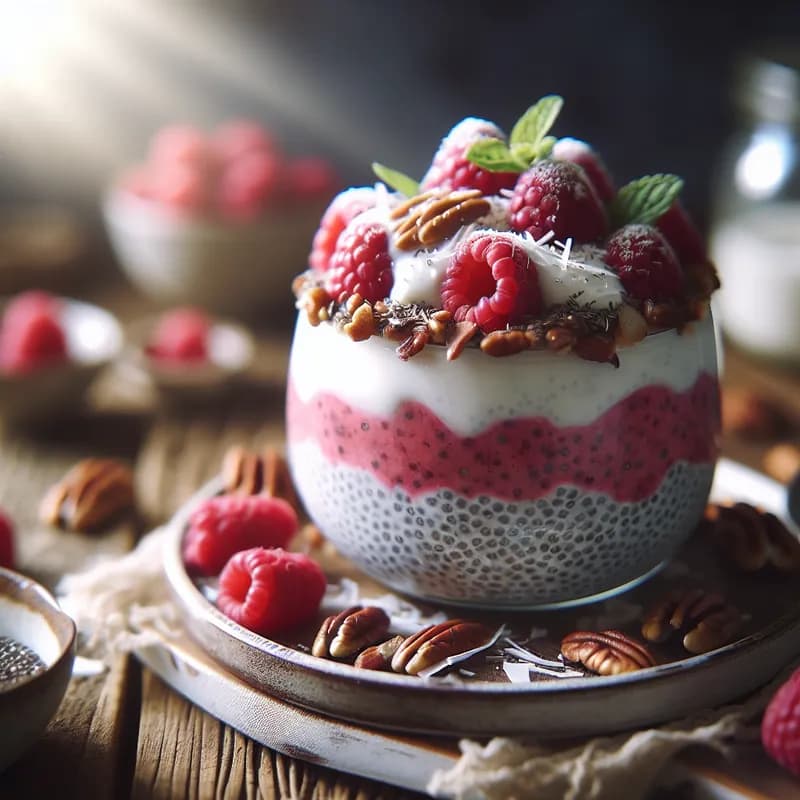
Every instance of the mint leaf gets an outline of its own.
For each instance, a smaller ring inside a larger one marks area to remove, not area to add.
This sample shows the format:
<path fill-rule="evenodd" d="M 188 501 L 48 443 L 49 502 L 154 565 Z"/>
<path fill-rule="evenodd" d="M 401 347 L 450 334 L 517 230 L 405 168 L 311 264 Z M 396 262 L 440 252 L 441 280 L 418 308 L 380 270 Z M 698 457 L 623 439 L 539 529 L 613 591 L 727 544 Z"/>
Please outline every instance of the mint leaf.
<path fill-rule="evenodd" d="M 563 99 L 556 95 L 549 95 L 542 98 L 522 115 L 512 129 L 509 141 L 512 146 L 523 143 L 538 146 L 552 127 L 563 105 Z"/>
<path fill-rule="evenodd" d="M 682 189 L 683 181 L 677 176 L 670 174 L 655 174 L 634 180 L 622 187 L 617 193 L 611 205 L 611 217 L 616 226 L 632 223 L 650 224 L 660 217 L 672 204 Z"/>
<path fill-rule="evenodd" d="M 484 169 L 495 172 L 522 172 L 527 166 L 527 162 L 516 157 L 503 141 L 493 138 L 482 138 L 471 145 L 466 155 L 469 161 Z"/>
<path fill-rule="evenodd" d="M 395 190 L 405 195 L 409 198 L 419 194 L 419 182 L 400 172 L 392 169 L 374 161 L 372 167 L 373 171 L 379 179 Z"/>

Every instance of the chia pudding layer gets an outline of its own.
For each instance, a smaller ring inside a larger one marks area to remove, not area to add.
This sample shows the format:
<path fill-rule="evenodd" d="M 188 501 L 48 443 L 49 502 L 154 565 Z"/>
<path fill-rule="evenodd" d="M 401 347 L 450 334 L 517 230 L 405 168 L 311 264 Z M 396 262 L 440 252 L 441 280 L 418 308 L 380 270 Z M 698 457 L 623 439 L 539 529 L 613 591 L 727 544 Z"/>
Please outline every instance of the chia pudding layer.
<path fill-rule="evenodd" d="M 620 368 L 544 353 L 521 353 L 509 359 L 492 359 L 477 350 L 465 350 L 457 361 L 447 362 L 442 348 L 428 347 L 409 362 L 399 362 L 390 343 L 377 338 L 354 343 L 331 326 L 312 327 L 301 317 L 298 322 L 290 367 L 287 412 L 289 458 L 295 480 L 312 518 L 339 548 L 371 575 L 399 590 L 439 600 L 480 605 L 523 607 L 571 601 L 607 591 L 642 576 L 669 557 L 690 533 L 704 509 L 716 460 L 719 413 L 713 326 L 708 318 L 681 332 L 663 331 L 620 353 Z"/>

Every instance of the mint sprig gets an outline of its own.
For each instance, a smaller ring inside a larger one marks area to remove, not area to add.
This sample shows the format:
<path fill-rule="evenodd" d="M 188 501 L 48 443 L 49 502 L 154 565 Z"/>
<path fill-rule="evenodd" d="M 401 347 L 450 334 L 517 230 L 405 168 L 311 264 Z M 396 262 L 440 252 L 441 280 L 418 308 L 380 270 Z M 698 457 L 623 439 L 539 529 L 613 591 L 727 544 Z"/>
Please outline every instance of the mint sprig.
<path fill-rule="evenodd" d="M 412 178 L 398 171 L 385 166 L 377 162 L 373 162 L 372 167 L 373 171 L 379 179 L 392 188 L 410 198 L 419 194 L 419 183 Z"/>
<path fill-rule="evenodd" d="M 496 138 L 485 138 L 474 143 L 467 152 L 467 159 L 481 168 L 494 172 L 523 172 L 533 163 L 549 156 L 556 141 L 554 137 L 547 135 L 555 121 L 563 105 L 563 99 L 556 95 L 549 95 L 542 98 L 525 112 L 512 129 L 508 144 Z"/>
<path fill-rule="evenodd" d="M 650 224 L 656 220 L 669 209 L 679 194 L 683 186 L 682 178 L 671 174 L 653 174 L 634 180 L 619 189 L 611 205 L 611 219 L 616 227 L 631 223 Z"/>

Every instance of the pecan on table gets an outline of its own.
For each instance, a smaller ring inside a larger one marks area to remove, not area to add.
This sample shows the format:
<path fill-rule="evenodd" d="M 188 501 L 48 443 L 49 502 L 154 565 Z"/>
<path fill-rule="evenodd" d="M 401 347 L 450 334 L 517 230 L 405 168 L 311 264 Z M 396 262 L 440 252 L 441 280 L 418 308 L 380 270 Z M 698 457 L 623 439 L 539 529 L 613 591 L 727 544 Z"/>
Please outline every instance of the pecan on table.
<path fill-rule="evenodd" d="M 298 511 L 300 506 L 285 458 L 276 450 L 271 447 L 259 454 L 237 445 L 230 447 L 223 458 L 222 471 L 223 483 L 227 494 L 253 495 L 260 494 L 284 499 Z"/>
<path fill-rule="evenodd" d="M 335 615 L 330 616 L 324 620 L 315 638 L 312 648 L 312 654 L 318 657 L 348 658 L 366 647 L 382 640 L 388 632 L 390 619 L 384 610 L 375 606 L 353 606 Z"/>
<path fill-rule="evenodd" d="M 739 611 L 731 605 L 719 593 L 709 593 L 701 589 L 678 589 L 669 593 L 649 610 L 642 625 L 642 637 L 651 642 L 662 642 L 679 632 L 684 632 L 683 645 L 688 652 L 695 654 L 707 652 L 732 642 L 742 625 L 742 617 Z"/>
<path fill-rule="evenodd" d="M 134 507 L 135 503 L 132 472 L 126 464 L 113 459 L 88 458 L 79 462 L 68 471 L 64 478 L 49 489 L 41 503 L 39 511 L 42 522 L 74 531 L 89 532 L 98 530 L 114 520 L 119 514 Z"/>
<path fill-rule="evenodd" d="M 561 653 L 566 660 L 581 664 L 592 672 L 600 675 L 607 676 L 630 672 L 657 665 L 655 659 L 646 646 L 617 630 L 609 630 L 601 632 L 593 632 L 579 631 L 569 634 L 561 640 Z"/>

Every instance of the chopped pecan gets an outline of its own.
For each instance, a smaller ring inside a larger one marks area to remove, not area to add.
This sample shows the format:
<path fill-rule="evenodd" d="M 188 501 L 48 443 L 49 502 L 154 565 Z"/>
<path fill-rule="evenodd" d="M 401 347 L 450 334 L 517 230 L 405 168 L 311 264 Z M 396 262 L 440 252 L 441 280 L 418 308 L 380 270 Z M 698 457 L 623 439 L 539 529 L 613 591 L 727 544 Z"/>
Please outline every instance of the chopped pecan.
<path fill-rule="evenodd" d="M 649 610 L 642 625 L 642 636 L 650 642 L 663 642 L 676 632 L 685 631 L 683 645 L 687 651 L 697 654 L 712 650 L 731 642 L 741 626 L 741 614 L 718 593 L 708 593 L 701 589 L 679 589 L 671 592 Z"/>
<path fill-rule="evenodd" d="M 392 216 L 399 219 L 402 214 L 401 209 L 407 215 L 397 227 L 395 245 L 399 250 L 412 250 L 422 247 L 431 247 L 451 237 L 463 226 L 475 221 L 490 211 L 491 207 L 489 201 L 482 197 L 479 190 L 467 190 L 458 192 L 440 193 L 427 193 L 418 196 L 394 211 Z"/>
<path fill-rule="evenodd" d="M 520 330 L 498 330 L 488 334 L 481 340 L 480 347 L 482 351 L 492 356 L 499 357 L 511 355 L 521 352 L 530 348 L 530 343 L 524 332 Z"/>
<path fill-rule="evenodd" d="M 299 303 L 301 307 L 305 310 L 309 323 L 313 326 L 317 326 L 322 322 L 327 321 L 330 317 L 330 312 L 329 307 L 332 301 L 332 299 L 328 292 L 321 286 L 316 286 L 307 290 L 301 295 Z"/>
<path fill-rule="evenodd" d="M 344 332 L 354 341 L 363 341 L 368 339 L 377 332 L 375 318 L 371 306 L 367 302 L 363 302 L 352 311 L 351 319 L 343 327 Z"/>
<path fill-rule="evenodd" d="M 430 333 L 426 325 L 425 327 L 415 325 L 411 330 L 409 336 L 396 348 L 396 352 L 400 359 L 405 361 L 421 352 L 428 343 L 430 339 Z"/>
<path fill-rule="evenodd" d="M 740 569 L 750 572 L 761 570 L 769 564 L 784 572 L 795 573 L 800 571 L 800 540 L 773 514 L 764 512 L 749 504 L 741 502 L 730 506 L 710 504 L 706 509 L 705 520 L 708 530 L 719 549 Z"/>
<path fill-rule="evenodd" d="M 380 641 L 387 633 L 391 621 L 384 610 L 376 606 L 353 606 L 335 615 L 329 616 L 322 624 L 315 638 L 312 648 L 313 655 L 320 657 L 347 658 L 368 646 Z"/>
<path fill-rule="evenodd" d="M 619 365 L 619 359 L 616 353 L 616 347 L 614 339 L 609 336 L 597 335 L 590 335 L 578 339 L 573 347 L 573 351 L 582 359 L 601 363 L 610 363 L 618 367 Z"/>
<path fill-rule="evenodd" d="M 252 495 L 261 494 L 285 499 L 298 513 L 301 509 L 285 458 L 275 448 L 267 448 L 261 455 L 236 445 L 228 449 L 223 457 L 222 474 L 226 494 Z"/>
<path fill-rule="evenodd" d="M 575 332 L 566 327 L 560 326 L 556 326 L 548 330 L 545 337 L 548 348 L 556 352 L 563 353 L 569 352 L 573 347 L 576 341 L 576 337 Z"/>
<path fill-rule="evenodd" d="M 403 635 L 398 635 L 384 642 L 367 648 L 358 655 L 354 663 L 354 667 L 372 670 L 389 671 L 391 668 L 391 662 L 395 653 L 405 639 Z"/>
<path fill-rule="evenodd" d="M 453 327 L 452 336 L 448 339 L 446 355 L 448 361 L 455 360 L 462 352 L 467 343 L 475 336 L 478 331 L 478 327 L 476 323 L 471 321 L 459 321 Z"/>
<path fill-rule="evenodd" d="M 46 523 L 75 531 L 88 532 L 100 529 L 124 511 L 132 509 L 135 504 L 132 472 L 128 466 L 118 460 L 90 458 L 80 461 L 65 475 L 63 479 L 48 490 L 40 506 L 40 517 Z"/>
<path fill-rule="evenodd" d="M 609 630 L 601 632 L 593 632 L 577 631 L 565 636 L 561 643 L 561 652 L 564 658 L 572 662 L 581 664 L 589 670 L 600 675 L 614 675 L 654 666 L 656 661 L 646 646 L 617 630 Z"/>
<path fill-rule="evenodd" d="M 642 340 L 647 335 L 647 323 L 643 316 L 636 309 L 631 306 L 626 304 L 621 304 L 617 311 L 617 326 L 615 332 L 616 341 L 619 346 L 626 347 L 632 346 Z"/>
<path fill-rule="evenodd" d="M 427 627 L 407 638 L 393 655 L 391 666 L 393 671 L 415 675 L 453 656 L 479 647 L 492 639 L 493 632 L 483 624 L 459 619 L 453 619 Z"/>

